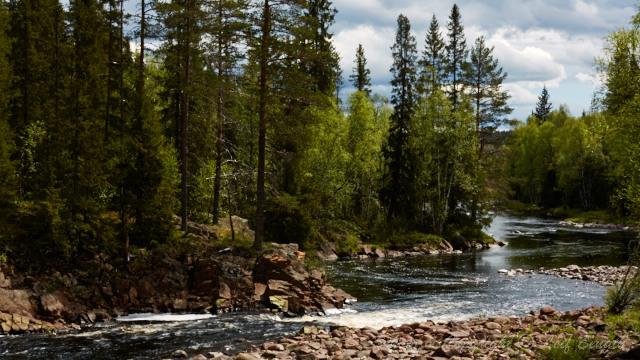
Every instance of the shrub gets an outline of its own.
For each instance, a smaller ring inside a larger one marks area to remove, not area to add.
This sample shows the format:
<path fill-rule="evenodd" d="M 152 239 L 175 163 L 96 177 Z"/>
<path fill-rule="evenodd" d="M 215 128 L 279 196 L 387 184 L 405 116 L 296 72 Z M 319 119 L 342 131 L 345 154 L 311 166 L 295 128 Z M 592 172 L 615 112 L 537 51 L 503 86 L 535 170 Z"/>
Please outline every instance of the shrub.
<path fill-rule="evenodd" d="M 394 233 L 387 239 L 393 248 L 402 250 L 403 249 L 410 249 L 422 245 L 426 245 L 436 247 L 441 244 L 444 240 L 443 238 L 437 235 L 423 233 L 413 231 L 415 232 L 408 232 Z"/>
<path fill-rule="evenodd" d="M 621 314 L 630 307 L 640 303 L 640 271 L 632 271 L 632 265 L 639 265 L 640 261 L 640 245 L 636 244 L 629 261 L 629 266 L 623 280 L 618 284 L 608 290 L 606 297 L 606 303 L 609 312 L 613 314 Z"/>

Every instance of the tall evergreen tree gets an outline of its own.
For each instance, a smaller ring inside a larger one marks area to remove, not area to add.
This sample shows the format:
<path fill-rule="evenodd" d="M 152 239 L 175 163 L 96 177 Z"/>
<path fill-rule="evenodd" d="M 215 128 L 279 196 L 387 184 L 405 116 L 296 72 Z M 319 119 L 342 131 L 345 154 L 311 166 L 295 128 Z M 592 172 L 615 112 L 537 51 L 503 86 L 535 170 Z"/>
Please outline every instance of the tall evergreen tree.
<path fill-rule="evenodd" d="M 271 45 L 272 20 L 271 5 L 269 0 L 264 0 L 261 19 L 261 35 L 259 51 L 259 87 L 258 91 L 259 103 L 258 114 L 259 118 L 258 141 L 257 192 L 256 190 L 257 197 L 255 227 L 255 235 L 253 247 L 257 250 L 261 250 L 264 239 L 265 207 L 265 182 L 266 160 L 266 142 L 267 120 L 267 103 L 269 95 L 268 80 L 269 82 L 269 60 L 271 53 L 270 49 Z"/>
<path fill-rule="evenodd" d="M 551 113 L 552 105 L 550 101 L 550 95 L 545 85 L 538 98 L 538 100 L 534 114 L 539 124 L 544 123 L 549 117 Z"/>
<path fill-rule="evenodd" d="M 493 47 L 487 47 L 483 36 L 476 39 L 475 46 L 471 49 L 470 61 L 465 73 L 466 82 L 469 88 L 475 112 L 475 129 L 479 139 L 479 157 L 482 157 L 485 144 L 487 140 L 507 120 L 504 117 L 512 112 L 512 108 L 508 106 L 507 102 L 509 95 L 502 87 L 503 81 L 506 79 L 507 75 L 500 66 L 497 59 L 493 57 Z"/>
<path fill-rule="evenodd" d="M 371 72 L 369 68 L 367 68 L 367 61 L 362 44 L 359 44 L 356 51 L 355 66 L 352 75 L 350 75 L 350 79 L 354 87 L 359 91 L 364 92 L 369 96 L 371 92 Z"/>
<path fill-rule="evenodd" d="M 12 73 L 9 60 L 11 45 L 9 34 L 9 10 L 4 2 L 0 2 L 0 232 L 4 233 L 0 237 L 1 241 L 5 232 L 1 227 L 3 224 L 4 210 L 7 209 L 15 198 L 15 171 L 14 164 L 11 158 L 14 151 L 12 133 L 8 123 L 10 94 L 10 89 Z"/>
<path fill-rule="evenodd" d="M 405 15 L 400 15 L 397 21 L 398 25 L 395 42 L 392 48 L 394 61 L 391 70 L 393 77 L 391 81 L 392 87 L 392 93 L 391 102 L 394 108 L 394 112 L 391 118 L 391 126 L 384 152 L 388 168 L 384 185 L 381 191 L 381 196 L 389 218 L 398 218 L 402 220 L 411 222 L 415 216 L 414 187 L 414 165 L 408 142 L 411 131 L 411 120 L 415 111 L 416 97 L 415 91 L 416 79 L 416 60 L 417 56 L 416 41 L 411 32 L 409 19 Z"/>
<path fill-rule="evenodd" d="M 191 174 L 195 172 L 198 164 L 191 161 L 194 156 L 193 151 L 196 147 L 192 147 L 193 135 L 199 135 L 191 132 L 194 119 L 194 112 L 197 107 L 195 88 L 202 71 L 201 43 L 203 22 L 202 0 L 174 0 L 167 3 L 158 3 L 156 8 L 162 20 L 164 33 L 164 40 L 162 49 L 167 69 L 170 73 L 166 86 L 168 91 L 166 95 L 171 104 L 167 109 L 165 116 L 166 121 L 172 124 L 175 142 L 179 155 L 181 180 L 180 185 L 180 208 L 181 227 L 183 231 L 187 231 L 190 209 L 189 204 L 190 198 L 189 194 Z"/>
<path fill-rule="evenodd" d="M 425 48 L 422 54 L 422 57 L 419 63 L 420 67 L 420 71 L 419 92 L 423 94 L 431 94 L 437 89 L 441 88 L 444 84 L 446 72 L 446 63 L 445 44 L 440 31 L 438 21 L 434 14 L 431 21 L 430 26 L 425 39 Z"/>
<path fill-rule="evenodd" d="M 216 114 L 216 161 L 214 181 L 212 218 L 214 223 L 218 222 L 220 207 L 222 176 L 222 164 L 225 159 L 224 152 L 230 150 L 224 146 L 225 141 L 224 130 L 230 121 L 230 114 L 228 108 L 232 99 L 230 95 L 238 91 L 235 87 L 234 78 L 239 62 L 244 55 L 239 47 L 248 27 L 246 16 L 248 2 L 244 0 L 215 0 L 205 3 L 205 11 L 208 15 L 204 31 L 207 35 L 204 54 L 211 69 L 215 70 L 215 89 L 214 93 Z"/>
<path fill-rule="evenodd" d="M 332 43 L 333 34 L 330 29 L 334 23 L 337 11 L 330 0 L 306 0 L 305 19 L 306 27 L 310 34 L 309 42 L 312 46 L 307 71 L 313 81 L 314 81 L 316 90 L 325 95 L 330 96 L 334 93 L 339 71 L 339 57 Z M 303 56 L 302 61 L 306 61 Z"/>
<path fill-rule="evenodd" d="M 37 198 L 41 193 L 55 182 L 54 173 L 63 168 L 60 163 L 54 164 L 64 150 L 57 145 L 68 139 L 65 127 L 68 123 L 67 114 L 64 113 L 65 103 L 69 104 L 70 94 L 66 92 L 72 65 L 63 9 L 57 0 L 46 0 L 34 1 L 24 0 L 11 3 L 11 35 L 13 39 L 10 59 L 14 74 L 12 79 L 13 97 L 10 108 L 9 122 L 13 129 L 17 140 L 20 194 L 26 198 Z"/>
<path fill-rule="evenodd" d="M 464 27 L 462 23 L 460 11 L 458 5 L 454 4 L 449 17 L 448 30 L 448 44 L 446 45 L 447 67 L 447 81 L 449 97 L 454 107 L 457 107 L 460 100 L 461 95 L 464 91 L 464 73 L 467 63 L 468 52 L 464 32 Z"/>

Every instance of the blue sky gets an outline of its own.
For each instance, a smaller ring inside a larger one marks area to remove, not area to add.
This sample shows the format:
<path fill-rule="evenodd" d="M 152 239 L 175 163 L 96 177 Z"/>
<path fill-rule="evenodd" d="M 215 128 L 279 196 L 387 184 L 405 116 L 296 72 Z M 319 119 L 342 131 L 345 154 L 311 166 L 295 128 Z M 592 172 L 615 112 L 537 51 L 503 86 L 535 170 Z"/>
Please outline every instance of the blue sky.
<path fill-rule="evenodd" d="M 554 106 L 565 104 L 576 115 L 589 108 L 593 93 L 598 85 L 594 63 L 601 54 L 604 40 L 608 33 L 625 26 L 636 11 L 636 2 L 619 0 L 490 0 L 480 1 L 462 0 L 456 1 L 424 0 L 333 0 L 334 5 L 339 11 L 336 17 L 334 43 L 342 58 L 341 63 L 345 78 L 352 72 L 355 50 L 359 42 L 363 44 L 372 73 L 374 92 L 388 95 L 390 88 L 391 47 L 395 36 L 396 18 L 401 13 L 409 17 L 420 51 L 423 46 L 426 29 L 434 12 L 444 33 L 450 10 L 455 2 L 460 6 L 468 44 L 473 44 L 477 36 L 484 35 L 490 45 L 495 46 L 494 53 L 509 76 L 505 84 L 512 97 L 510 103 L 514 110 L 513 117 L 523 119 L 530 113 L 536 102 L 537 96 L 544 85 L 549 89 Z M 348 84 L 346 92 L 354 91 Z"/>

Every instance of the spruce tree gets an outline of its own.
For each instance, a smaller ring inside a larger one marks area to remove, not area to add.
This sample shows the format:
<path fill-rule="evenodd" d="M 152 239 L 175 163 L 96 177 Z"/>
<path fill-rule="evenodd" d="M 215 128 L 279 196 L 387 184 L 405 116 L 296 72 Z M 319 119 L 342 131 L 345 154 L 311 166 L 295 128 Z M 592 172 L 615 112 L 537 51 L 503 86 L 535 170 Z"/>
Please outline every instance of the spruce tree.
<path fill-rule="evenodd" d="M 484 37 L 479 37 L 470 52 L 470 61 L 465 73 L 466 83 L 469 88 L 469 92 L 474 106 L 476 123 L 474 127 L 479 138 L 479 156 L 482 157 L 484 146 L 487 140 L 498 128 L 504 124 L 506 120 L 504 117 L 512 112 L 512 108 L 508 106 L 507 102 L 509 95 L 502 87 L 503 81 L 506 79 L 507 75 L 500 66 L 498 60 L 493 57 L 493 52 L 494 48 L 486 46 Z"/>
<path fill-rule="evenodd" d="M 422 54 L 422 57 L 419 63 L 420 67 L 420 71 L 419 92 L 423 94 L 432 94 L 436 89 L 440 89 L 444 84 L 446 72 L 446 63 L 445 44 L 440 31 L 437 18 L 433 15 L 425 41 L 425 48 Z"/>
<path fill-rule="evenodd" d="M 455 3 L 450 14 L 448 26 L 448 43 L 446 46 L 447 68 L 447 75 L 448 95 L 454 107 L 458 106 L 461 95 L 464 91 L 464 71 L 467 65 L 468 52 L 464 32 L 464 27 L 462 23 L 460 11 L 458 6 Z"/>
<path fill-rule="evenodd" d="M 371 92 L 371 72 L 369 68 L 367 68 L 367 61 L 362 44 L 359 44 L 356 51 L 355 66 L 352 75 L 350 75 L 350 79 L 354 87 L 359 91 L 364 92 L 369 96 Z"/>
<path fill-rule="evenodd" d="M 218 223 L 220 207 L 220 198 L 222 179 L 222 165 L 225 160 L 225 152 L 230 150 L 229 146 L 225 147 L 225 138 L 224 131 L 231 119 L 229 108 L 233 99 L 230 95 L 237 92 L 235 85 L 234 73 L 244 55 L 239 47 L 248 28 L 246 13 L 249 3 L 244 0 L 213 0 L 205 3 L 204 11 L 207 15 L 207 21 L 203 30 L 206 35 L 204 55 L 208 62 L 209 67 L 215 71 L 214 93 L 216 114 L 216 162 L 214 180 L 212 217 L 214 223 Z"/>
<path fill-rule="evenodd" d="M 10 88 L 12 73 L 9 60 L 9 56 L 11 47 L 11 40 L 8 33 L 9 17 L 9 12 L 4 2 L 0 2 L 0 232 L 4 233 L 0 237 L 0 241 L 5 233 L 2 228 L 3 224 L 4 212 L 11 204 L 15 198 L 15 169 L 13 161 L 11 159 L 14 150 L 13 143 L 12 132 L 8 124 L 9 107 L 9 103 L 11 99 L 10 92 Z"/>
<path fill-rule="evenodd" d="M 416 101 L 415 87 L 416 83 L 416 64 L 417 52 L 415 39 L 411 33 L 410 23 L 407 17 L 400 15 L 397 20 L 398 26 L 395 43 L 392 48 L 394 61 L 391 70 L 393 77 L 391 81 L 392 89 L 391 102 L 394 108 L 394 112 L 391 118 L 391 126 L 384 152 L 387 165 L 387 173 L 385 177 L 385 183 L 381 192 L 381 197 L 390 219 L 396 218 L 409 223 L 414 219 L 416 212 L 414 198 L 414 167 L 412 155 L 409 146 L 409 135 L 411 131 L 411 120 L 414 113 Z"/>
<path fill-rule="evenodd" d="M 270 77 L 269 59 L 271 54 L 272 14 L 271 5 L 269 0 L 264 0 L 261 17 L 260 31 L 259 62 L 259 75 L 258 96 L 259 100 L 258 115 L 259 119 L 258 126 L 258 155 L 257 178 L 257 188 L 256 193 L 257 197 L 255 221 L 255 234 L 253 246 L 255 250 L 261 250 L 264 240 L 265 210 L 265 183 L 266 161 L 266 142 L 267 120 L 267 105 L 269 94 L 268 82 Z"/>
<path fill-rule="evenodd" d="M 303 17 L 306 23 L 305 30 L 309 32 L 308 38 L 308 43 L 311 44 L 311 50 L 306 70 L 315 85 L 314 89 L 325 95 L 329 96 L 333 94 L 337 81 L 339 69 L 339 57 L 332 43 L 333 34 L 330 29 L 334 23 L 337 11 L 330 0 L 307 0 L 305 6 L 306 8 Z M 300 59 L 304 62 L 305 58 Z"/>
<path fill-rule="evenodd" d="M 550 96 L 546 86 L 544 86 L 538 98 L 538 100 L 534 114 L 537 119 L 539 124 L 544 123 L 549 117 L 551 113 L 552 105 L 550 101 Z"/>

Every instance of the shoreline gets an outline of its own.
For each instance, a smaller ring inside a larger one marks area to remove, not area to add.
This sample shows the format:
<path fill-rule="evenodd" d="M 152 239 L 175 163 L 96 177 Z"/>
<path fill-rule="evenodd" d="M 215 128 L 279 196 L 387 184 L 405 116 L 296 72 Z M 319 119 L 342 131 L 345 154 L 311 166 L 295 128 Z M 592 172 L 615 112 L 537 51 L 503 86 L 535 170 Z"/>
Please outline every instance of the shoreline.
<path fill-rule="evenodd" d="M 191 359 L 214 359 L 218 360 L 233 359 L 249 360 L 264 359 L 341 359 L 362 358 L 385 359 L 508 359 L 514 358 L 534 359 L 551 346 L 565 342 L 568 347 L 571 341 L 579 341 L 585 346 L 589 346 L 603 358 L 623 358 L 621 354 L 637 347 L 637 334 L 623 329 L 618 329 L 606 323 L 604 309 L 595 307 L 572 311 L 559 312 L 548 306 L 524 316 L 498 316 L 440 323 L 429 321 L 379 329 L 332 326 L 324 327 L 306 326 L 297 334 L 283 337 L 254 346 L 245 352 L 227 355 L 217 352 L 193 355 Z M 177 350 L 171 355 L 175 358 L 189 357 L 184 350 Z"/>

